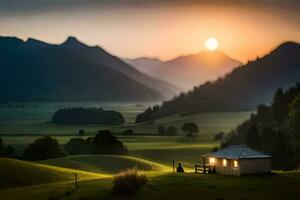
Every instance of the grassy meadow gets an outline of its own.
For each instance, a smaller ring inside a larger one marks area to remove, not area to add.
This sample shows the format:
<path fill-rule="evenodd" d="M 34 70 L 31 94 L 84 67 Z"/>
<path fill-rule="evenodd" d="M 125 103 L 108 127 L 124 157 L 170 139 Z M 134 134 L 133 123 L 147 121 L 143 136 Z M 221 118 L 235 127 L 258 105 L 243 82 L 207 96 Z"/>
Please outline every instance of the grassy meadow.
<path fill-rule="evenodd" d="M 128 199 L 163 199 L 167 200 L 182 199 L 210 199 L 214 200 L 229 199 L 289 199 L 293 200 L 300 199 L 298 189 L 300 185 L 300 172 L 277 173 L 277 175 L 263 176 L 228 177 L 216 175 L 204 175 L 192 173 L 194 165 L 202 162 L 201 155 L 211 151 L 211 149 L 219 145 L 219 141 L 214 140 L 214 135 L 222 131 L 227 132 L 233 129 L 240 123 L 249 117 L 250 112 L 232 112 L 204 113 L 196 115 L 184 116 L 177 115 L 155 121 L 151 123 L 135 124 L 133 119 L 143 107 L 133 104 L 127 108 L 124 104 L 112 109 L 117 110 L 117 107 L 123 113 L 126 119 L 126 124 L 119 126 L 109 126 L 91 125 L 87 126 L 77 125 L 64 126 L 49 124 L 49 117 L 54 108 L 44 104 L 30 107 L 28 103 L 25 107 L 20 108 L 12 107 L 10 111 L 8 106 L 0 109 L 0 134 L 5 144 L 13 145 L 20 156 L 25 146 L 44 135 L 50 135 L 58 140 L 60 144 L 65 144 L 70 138 L 78 137 L 78 129 L 84 129 L 87 134 L 84 138 L 94 135 L 100 130 L 109 129 L 116 133 L 118 137 L 129 149 L 129 155 L 124 156 L 114 155 L 79 155 L 33 162 L 28 162 L 12 159 L 0 159 L 0 199 L 30 199 L 34 200 L 65 199 L 78 199 L 82 200 L 101 199 L 125 199 L 112 194 L 112 182 L 114 174 L 123 170 L 134 168 L 143 171 L 149 178 L 148 184 L 135 196 Z M 159 136 L 156 129 L 162 125 L 166 127 L 175 125 L 179 130 L 185 122 L 194 122 L 200 127 L 199 135 L 194 138 L 188 138 L 180 131 L 178 136 Z M 187 173 L 183 174 L 172 173 L 172 163 L 174 159 L 176 164 L 180 161 Z M 74 190 L 74 172 L 78 173 L 79 188 Z M 135 134 L 129 135 L 122 134 L 125 129 L 132 129 Z M 5 114 L 10 113 L 10 120 L 3 120 Z M 37 113 L 30 118 L 26 117 L 34 113 Z M 37 110 L 41 110 L 40 115 Z"/>
<path fill-rule="evenodd" d="M 183 116 L 177 115 L 157 120 L 151 123 L 134 124 L 132 120 L 136 115 L 141 107 L 136 105 L 127 108 L 122 110 L 126 105 L 122 105 L 114 109 L 120 109 L 126 120 L 125 125 L 113 126 L 89 125 L 58 125 L 52 124 L 44 120 L 27 121 L 26 118 L 18 118 L 14 121 L 6 121 L 0 123 L 0 134 L 5 144 L 9 144 L 14 146 L 16 150 L 16 154 L 20 156 L 27 145 L 37 139 L 45 135 L 50 135 L 58 140 L 60 144 L 64 144 L 74 137 L 78 137 L 78 129 L 84 129 L 87 136 L 82 136 L 85 138 L 94 135 L 100 130 L 109 129 L 118 135 L 118 138 L 129 148 L 129 155 L 142 159 L 160 163 L 168 166 L 172 166 L 172 159 L 176 162 L 181 162 L 188 170 L 192 169 L 195 164 L 201 162 L 201 155 L 208 152 L 213 148 L 219 145 L 219 142 L 214 140 L 214 135 L 222 131 L 227 132 L 233 129 L 238 124 L 250 116 L 250 112 L 230 112 L 202 113 L 197 115 Z M 197 138 L 187 138 L 180 130 L 182 125 L 187 122 L 192 122 L 197 124 L 200 130 Z M 179 131 L 179 136 L 159 136 L 156 129 L 160 126 L 176 126 Z M 124 135 L 123 132 L 128 129 L 133 129 L 134 135 Z"/>

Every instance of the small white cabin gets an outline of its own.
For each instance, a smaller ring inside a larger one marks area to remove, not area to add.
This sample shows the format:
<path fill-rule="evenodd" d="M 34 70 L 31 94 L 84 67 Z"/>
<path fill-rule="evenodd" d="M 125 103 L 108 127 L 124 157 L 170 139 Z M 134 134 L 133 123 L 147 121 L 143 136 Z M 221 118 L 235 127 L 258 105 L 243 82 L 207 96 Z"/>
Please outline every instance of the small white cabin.
<path fill-rule="evenodd" d="M 232 145 L 220 150 L 203 156 L 204 162 L 207 157 L 209 163 L 208 167 L 210 170 L 214 170 L 217 174 L 228 175 L 234 175 L 238 176 L 246 174 L 254 174 L 267 173 L 271 171 L 271 156 L 253 149 L 245 145 Z"/>

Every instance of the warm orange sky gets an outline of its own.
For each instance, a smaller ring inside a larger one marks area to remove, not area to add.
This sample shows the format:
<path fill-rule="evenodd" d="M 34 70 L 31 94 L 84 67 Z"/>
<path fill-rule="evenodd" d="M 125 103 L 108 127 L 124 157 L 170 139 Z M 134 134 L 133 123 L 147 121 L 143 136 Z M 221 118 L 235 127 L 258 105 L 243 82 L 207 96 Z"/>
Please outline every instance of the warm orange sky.
<path fill-rule="evenodd" d="M 0 0 L 0 35 L 15 36 L 25 39 L 31 37 L 54 43 L 61 43 L 69 34 L 88 44 L 101 46 L 110 52 L 118 56 L 132 58 L 142 56 L 158 57 L 165 60 L 183 54 L 195 53 L 203 50 L 205 40 L 210 37 L 214 37 L 219 40 L 221 50 L 231 56 L 244 62 L 267 53 L 282 42 L 289 40 L 300 41 L 300 27 L 299 2 L 291 0 L 291 4 L 278 6 L 266 3 L 257 5 L 240 5 L 236 3 L 228 4 L 222 4 L 198 3 L 201 1 L 185 1 L 191 3 L 167 3 L 163 5 L 125 6 L 123 0 L 121 5 L 108 5 L 96 4 L 92 7 L 85 4 L 75 7 L 71 7 L 67 4 L 53 6 L 43 5 L 43 9 L 30 5 L 14 7 L 14 4 L 8 6 Z M 1 12 L 1 3 L 9 8 L 7 12 Z M 80 0 L 74 2 L 82 2 Z"/>

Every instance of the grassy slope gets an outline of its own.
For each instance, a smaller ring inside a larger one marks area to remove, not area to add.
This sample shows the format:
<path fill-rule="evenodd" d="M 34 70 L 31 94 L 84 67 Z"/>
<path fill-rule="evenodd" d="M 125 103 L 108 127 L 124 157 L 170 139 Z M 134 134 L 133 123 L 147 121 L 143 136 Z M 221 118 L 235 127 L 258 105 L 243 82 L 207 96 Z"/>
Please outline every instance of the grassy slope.
<path fill-rule="evenodd" d="M 0 158 L 0 189 L 7 188 L 12 188 L 26 186 L 44 184 L 54 183 L 74 180 L 74 170 L 67 169 L 59 167 L 50 166 L 44 165 L 23 161 L 12 159 Z M 95 178 L 104 177 L 103 175 L 81 171 L 77 171 L 81 179 L 91 179 Z"/>
<path fill-rule="evenodd" d="M 287 173 L 271 176 L 251 176 L 237 177 L 227 176 L 191 174 L 176 174 L 164 173 L 157 176 L 151 176 L 148 184 L 135 196 L 129 199 L 144 200 L 152 199 L 171 200 L 178 199 L 193 200 L 197 199 L 216 200 L 242 200 L 240 199 L 249 200 L 263 200 L 286 199 L 295 200 L 300 198 L 299 188 L 300 178 L 300 172 L 296 173 Z M 121 198 L 116 198 L 112 193 L 111 186 L 111 178 L 102 179 L 83 181 L 79 183 L 79 189 L 69 196 L 64 195 L 66 191 L 72 190 L 73 186 L 71 183 L 62 183 L 36 186 L 11 190 L 0 190 L 0 197 L 9 197 L 9 199 L 29 199 L 33 200 L 38 199 L 40 200 L 47 199 L 51 196 L 64 196 L 60 199 L 87 199 L 91 200 L 102 199 L 108 200 Z"/>
<path fill-rule="evenodd" d="M 136 167 L 140 170 L 147 171 L 166 171 L 171 169 L 167 167 L 158 163 L 152 162 L 147 160 L 136 158 L 131 156 L 109 155 L 79 155 L 77 156 L 70 156 L 62 158 L 40 161 L 39 163 L 56 166 L 68 168 L 94 172 L 101 173 L 105 173 L 109 174 Z"/>

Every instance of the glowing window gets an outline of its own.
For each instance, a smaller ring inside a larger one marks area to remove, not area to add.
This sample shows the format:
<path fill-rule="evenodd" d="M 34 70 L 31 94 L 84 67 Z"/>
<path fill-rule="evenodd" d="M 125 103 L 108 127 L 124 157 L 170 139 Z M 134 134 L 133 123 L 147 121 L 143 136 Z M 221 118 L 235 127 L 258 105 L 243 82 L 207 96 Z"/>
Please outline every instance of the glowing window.
<path fill-rule="evenodd" d="M 234 161 L 234 168 L 237 168 L 238 167 L 238 163 L 235 159 Z"/>
<path fill-rule="evenodd" d="M 216 165 L 215 164 L 215 158 L 209 158 L 209 164 L 212 166 Z"/>
<path fill-rule="evenodd" d="M 225 159 L 223 159 L 223 166 L 226 167 L 227 165 L 227 160 Z"/>

